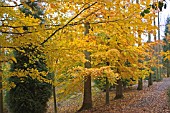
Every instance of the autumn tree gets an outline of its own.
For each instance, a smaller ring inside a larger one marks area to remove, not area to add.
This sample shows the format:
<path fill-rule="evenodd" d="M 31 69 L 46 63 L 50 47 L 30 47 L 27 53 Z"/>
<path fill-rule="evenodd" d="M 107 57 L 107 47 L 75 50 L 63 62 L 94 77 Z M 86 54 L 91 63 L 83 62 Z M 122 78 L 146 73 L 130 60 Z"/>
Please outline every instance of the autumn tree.
<path fill-rule="evenodd" d="M 150 72 L 148 79 L 148 87 L 152 85 L 153 85 L 153 73 Z M 148 33 L 148 41 L 146 42 L 151 43 L 151 35 L 152 34 Z M 147 52 L 153 53 L 153 49 L 149 49 L 151 50 Z M 151 61 L 151 58 L 146 58 L 146 60 L 150 60 Z M 154 66 L 150 66 L 151 68 L 152 69 L 153 67 Z M 152 47 L 151 46 L 151 48 L 152 48 Z M 152 64 L 153 63 L 151 63 L 151 64 Z M 153 71 L 154 70 L 152 70 L 152 71 Z"/>
<path fill-rule="evenodd" d="M 17 61 L 11 68 L 11 75 L 9 75 L 9 84 L 14 83 L 16 87 L 12 87 L 7 93 L 6 99 L 9 106 L 10 111 L 14 113 L 24 112 L 23 111 L 32 113 L 35 112 L 45 112 L 46 107 L 46 103 L 51 95 L 51 87 L 50 83 L 46 83 L 46 79 L 48 80 L 53 78 L 46 77 L 48 69 L 45 65 L 45 59 L 41 58 L 38 57 L 42 55 L 42 51 L 37 50 L 37 46 L 32 46 L 32 42 L 26 44 L 26 43 L 22 42 L 24 43 L 20 43 L 20 45 L 16 45 L 13 47 L 8 47 L 14 49 L 15 53 L 15 58 Z M 5 41 L 8 42 L 8 46 L 15 43 L 16 40 L 11 37 L 8 38 L 12 40 L 10 43 L 6 38 L 6 35 L 4 35 L 5 34 L 9 34 L 12 33 L 14 37 L 18 37 L 17 35 L 27 34 L 29 29 L 26 25 L 15 27 L 9 25 L 10 22 L 6 25 L 3 23 L 1 28 L 2 32 L 4 36 L 4 37 L 0 39 Z M 15 31 L 16 29 L 20 29 L 22 33 L 15 33 L 3 31 L 6 26 L 7 29 L 9 28 L 13 29 Z M 13 20 L 18 19 L 16 15 L 14 17 L 9 14 L 9 16 L 5 16 L 4 18 L 7 23 L 10 17 Z M 11 7 L 6 5 L 1 7 L 2 8 L 6 7 L 11 9 Z M 36 53 L 34 55 L 29 53 L 33 53 L 34 51 L 40 51 Z M 5 48 L 9 48 L 5 46 L 7 45 L 2 45 L 1 47 Z M 28 15 L 27 15 L 23 10 L 26 19 Z M 41 80 L 37 80 L 38 76 L 42 79 Z M 36 108 L 37 104 L 40 107 Z M 34 75 L 30 76 L 32 72 Z M 44 83 L 41 82 L 43 78 Z M 17 93 L 20 95 L 15 95 L 15 93 Z M 22 44 L 25 44 L 23 48 Z M 23 105 L 21 108 L 21 103 Z M 33 18 L 36 19 L 36 17 Z M 41 94 L 45 93 L 44 94 L 44 95 Z M 36 104 L 36 105 L 33 104 L 37 103 Z M 18 99 L 21 98 L 23 99 Z"/>
<path fill-rule="evenodd" d="M 157 13 L 158 24 L 157 27 L 158 25 L 157 34 L 158 32 L 157 37 L 155 33 L 154 38 L 155 43 L 156 43 L 158 44 L 154 46 L 155 53 L 155 57 L 156 57 L 158 58 L 157 63 L 157 65 L 155 73 L 156 77 L 156 81 L 160 81 L 162 78 L 161 79 L 162 69 L 161 67 L 162 63 L 162 56 L 161 58 L 160 54 L 162 50 L 162 44 L 159 42 L 161 42 L 160 39 L 160 12 L 164 9 L 166 9 L 167 3 L 166 5 L 166 0 L 162 0 L 164 1 L 153 2 L 152 6 L 151 4 L 153 10 L 155 14 Z M 156 21 L 155 19 L 157 18 L 154 18 L 154 25 L 156 25 Z"/>
<path fill-rule="evenodd" d="M 163 51 L 166 52 L 170 50 L 170 48 L 168 36 L 169 33 L 168 26 L 170 22 L 170 18 L 167 18 L 167 20 L 165 30 L 164 32 L 166 37 L 163 39 L 163 43 L 164 43 L 163 47 Z M 170 64 L 168 63 L 170 63 L 169 59 L 165 59 L 164 58 L 163 63 L 166 68 L 167 73 L 167 77 L 169 77 L 170 75 L 170 71 L 169 70 Z M 165 56 L 164 55 L 164 57 L 165 57 Z"/>
<path fill-rule="evenodd" d="M 166 58 L 163 62 L 164 66 L 166 67 L 167 77 L 169 77 L 170 75 L 169 66 L 170 68 L 169 60 L 167 59 Z M 168 40 L 165 38 L 163 40 L 165 44 L 164 46 L 163 44 L 163 51 L 166 52 L 170 49 L 169 47 L 170 47 Z"/>
<path fill-rule="evenodd" d="M 17 60 L 17 63 L 13 63 L 11 67 L 12 76 L 9 79 L 9 83 L 14 83 L 16 86 L 8 91 L 6 95 L 7 95 L 6 98 L 9 109 L 12 113 L 20 113 L 24 112 L 31 113 L 44 113 L 46 110 L 46 104 L 52 93 L 52 87 L 50 83 L 44 82 L 47 80 L 46 79 L 50 81 L 52 78 L 52 74 L 47 74 L 48 69 L 47 68 L 45 64 L 45 58 L 44 60 L 43 55 L 38 49 L 34 49 L 34 45 L 28 45 L 27 49 L 24 47 L 20 47 L 18 51 L 17 49 L 14 53 Z M 38 79 L 36 78 L 41 77 Z M 32 59 L 29 58 L 32 57 Z"/>
<path fill-rule="evenodd" d="M 130 13 L 132 6 L 133 8 L 136 6 L 137 9 L 140 9 L 138 4 L 134 6 L 131 4 L 130 6 L 128 3 L 127 8 L 130 8 L 129 9 L 129 13 L 133 15 L 125 15 L 124 12 L 120 12 L 120 7 L 115 7 L 118 9 L 116 10 L 111 10 L 109 11 L 105 9 L 105 5 L 104 8 L 105 12 L 99 11 L 95 12 L 100 14 L 101 18 L 99 18 L 100 17 L 95 18 L 99 20 L 99 22 L 94 22 L 90 19 L 87 18 L 90 24 L 93 29 L 90 32 L 88 37 L 86 37 L 86 40 L 90 40 L 90 42 L 85 41 L 83 44 L 87 46 L 86 48 L 80 47 L 86 50 L 88 46 L 86 44 L 92 44 L 90 48 L 92 59 L 92 69 L 85 69 L 81 68 L 81 72 L 82 70 L 84 75 L 84 71 L 87 71 L 87 73 L 91 73 L 91 76 L 95 75 L 96 77 L 96 74 L 100 69 L 101 72 L 97 74 L 99 75 L 103 75 L 103 73 L 102 69 L 107 68 L 105 69 L 109 69 L 104 73 L 108 73 L 105 75 L 110 77 L 109 81 L 115 84 L 115 79 L 113 79 L 114 83 L 111 78 L 118 78 L 120 79 L 121 77 L 126 78 L 130 77 L 129 78 L 133 77 L 136 79 L 139 73 L 141 73 L 140 76 L 144 76 L 144 72 L 146 75 L 148 68 L 140 72 L 140 70 L 135 70 L 136 72 L 135 74 L 131 73 L 137 66 L 143 67 L 142 63 L 138 63 L 138 60 L 132 61 L 132 55 L 134 59 L 139 55 L 136 55 L 138 54 L 133 52 L 139 51 L 140 57 L 142 52 L 146 49 L 142 46 L 137 47 L 133 46 L 137 43 L 136 37 L 132 34 L 137 32 L 139 28 L 135 26 L 137 26 L 142 23 L 144 23 L 141 25 L 145 26 L 146 22 L 142 22 L 142 18 L 140 15 L 141 10 L 137 10 L 137 12 Z M 101 32 L 107 34 L 110 38 L 109 43 L 110 41 L 110 46 L 106 45 L 106 43 L 105 36 L 97 36 L 92 33 L 101 33 L 97 30 L 99 30 L 102 29 Z M 124 64 L 127 60 L 131 62 L 132 66 L 127 67 Z M 102 62 L 103 63 L 108 62 L 112 64 L 110 66 L 102 65 L 97 65 L 101 63 Z M 92 7 L 91 6 L 91 11 L 95 10 L 93 8 L 97 8 L 97 3 Z M 119 4 L 119 1 L 115 1 L 115 4 L 118 4 L 124 8 L 124 4 Z M 108 20 L 107 19 L 103 18 L 106 14 L 110 15 Z M 150 25 L 147 29 L 150 30 L 155 28 L 151 26 Z M 140 31 L 144 31 L 145 27 L 141 27 Z M 119 14 L 119 18 L 113 18 L 116 17 L 116 14 Z M 130 20 L 134 24 L 128 24 Z M 93 70 L 98 71 L 95 73 L 91 72 Z M 149 14 L 146 18 L 146 19 L 150 16 L 153 14 Z M 111 7 L 113 5 L 108 4 L 108 7 Z M 151 25 L 151 20 L 147 22 Z M 92 47 L 97 47 L 94 45 L 97 45 L 98 49 Z M 127 56 L 131 53 L 131 57 Z M 129 28 L 133 27 L 132 28 L 134 29 L 127 29 Z M 130 73 L 128 77 L 127 73 Z M 128 11 L 127 9 L 123 9 L 127 11 Z M 111 13 L 111 12 L 115 12 L 116 13 Z M 102 3 L 98 5 L 102 5 Z M 121 13 L 122 15 L 121 17 L 120 15 Z M 105 23 L 105 22 L 109 21 L 107 22 L 109 23 Z M 132 39 L 131 41 L 128 39 Z M 117 53 L 114 55 L 112 54 Z M 99 70 L 96 69 L 97 67 Z M 105 26 L 105 28 L 102 27 Z M 80 69 L 79 66 L 78 69 Z M 138 19 L 137 21 L 135 20 Z M 137 22 L 138 24 L 135 23 Z M 111 26 L 113 25 L 114 27 Z M 123 27 L 126 26 L 128 27 Z M 116 71 L 119 70 L 121 71 Z"/>
<path fill-rule="evenodd" d="M 150 0 L 141 3 L 141 5 L 129 3 L 129 0 L 122 1 L 118 0 L 114 1 L 105 1 L 100 0 L 96 1 L 71 1 L 57 2 L 53 0 L 48 1 L 44 0 L 46 4 L 43 8 L 45 8 L 44 18 L 46 23 L 41 25 L 41 20 L 33 17 L 33 15 L 26 16 L 18 10 L 14 10 L 10 7 L 0 7 L 2 9 L 6 9 L 0 14 L 8 13 L 8 18 L 15 18 L 15 21 L 8 21 L 8 23 L 4 22 L 0 30 L 2 34 L 1 42 L 5 42 L 1 46 L 4 48 L 18 49 L 19 48 L 27 48 L 29 44 L 33 44 L 36 49 L 41 50 L 44 55 L 45 62 L 50 72 L 58 72 L 53 84 L 57 86 L 61 97 L 65 97 L 70 94 L 77 91 L 78 92 L 83 91 L 82 84 L 83 78 L 90 77 L 95 80 L 98 77 L 103 77 L 108 78 L 108 82 L 112 84 L 118 83 L 120 87 L 122 79 L 128 79 L 132 78 L 137 81 L 139 77 L 143 77 L 151 70 L 143 63 L 137 62 L 144 59 L 148 54 L 145 52 L 147 47 L 143 45 L 135 46 L 138 42 L 141 42 L 141 38 L 136 35 L 138 31 L 142 32 L 146 31 L 148 32 L 156 28 L 152 25 L 152 21 L 148 18 L 154 15 L 151 13 L 143 17 L 140 15 L 143 6 L 149 6 Z M 88 34 L 84 35 L 84 28 L 85 23 L 89 23 L 90 26 Z M 118 88 L 117 97 L 123 97 L 122 87 Z M 83 51 L 87 51 L 91 53 L 89 60 Z M 5 37 L 9 34 L 13 34 L 10 38 L 11 42 Z M 91 68 L 87 68 L 84 64 L 85 63 L 91 64 Z M 35 76 L 40 81 L 42 77 L 39 74 Z M 130 64 L 130 66 L 124 65 L 127 60 Z M 27 26 L 27 31 L 23 30 L 23 26 Z M 148 20 L 143 22 L 142 18 Z M 31 59 L 35 59 L 30 56 L 27 56 Z M 92 95 L 89 91 L 87 95 Z M 140 68 L 144 68 L 144 70 L 139 70 Z M 88 88 L 91 87 L 89 83 Z M 37 72 L 41 74 L 41 71 Z M 92 106 L 90 101 L 90 107 Z M 22 4 L 26 6 L 23 2 Z M 11 31 L 7 30 L 11 29 Z M 90 96 L 89 100 L 91 100 Z"/>

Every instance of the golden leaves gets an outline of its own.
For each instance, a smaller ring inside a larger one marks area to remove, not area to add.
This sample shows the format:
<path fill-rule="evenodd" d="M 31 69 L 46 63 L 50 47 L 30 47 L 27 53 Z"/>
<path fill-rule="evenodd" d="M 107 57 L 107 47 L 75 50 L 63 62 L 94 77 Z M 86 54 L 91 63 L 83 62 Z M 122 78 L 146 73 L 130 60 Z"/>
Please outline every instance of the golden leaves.
<path fill-rule="evenodd" d="M 63 29 L 62 28 L 68 21 L 72 19 L 73 15 L 78 14 L 82 9 L 87 7 L 91 4 L 95 2 L 94 0 L 76 1 L 65 1 L 45 0 L 50 4 L 45 7 L 46 11 L 44 15 L 45 20 L 45 24 L 39 25 L 41 21 L 30 16 L 25 17 L 24 14 L 20 13 L 18 9 L 17 11 L 10 10 L 10 13 L 6 8 L 2 13 L 8 13 L 16 19 L 7 22 L 6 25 L 16 27 L 18 28 L 12 28 L 12 32 L 25 33 L 20 35 L 10 35 L 10 41 L 6 40 L 6 36 L 0 39 L 3 45 L 12 45 L 19 48 L 20 47 L 27 47 L 30 43 L 34 45 L 41 50 L 44 56 L 40 56 L 36 59 L 34 52 L 26 53 L 23 49 L 18 51 L 22 53 L 29 57 L 32 64 L 40 58 L 46 59 L 46 63 L 50 72 L 57 72 L 57 76 L 56 81 L 62 78 L 67 79 L 67 74 L 73 78 L 66 81 L 58 82 L 54 85 L 61 85 L 61 87 L 64 83 L 67 88 L 71 83 L 71 87 L 75 87 L 74 85 L 81 82 L 83 76 L 91 75 L 93 77 L 108 77 L 110 82 L 110 83 L 114 83 L 119 78 L 128 78 L 132 77 L 136 78 L 147 74 L 148 67 L 148 63 L 139 63 L 139 58 L 143 61 L 145 56 L 148 56 L 149 53 L 145 52 L 145 48 L 143 45 L 139 47 L 135 46 L 136 42 L 141 42 L 140 37 L 136 35 L 145 31 L 154 31 L 155 27 L 151 25 L 151 20 L 154 15 L 150 14 L 151 15 L 143 17 L 147 20 L 144 24 L 140 15 L 142 6 L 135 4 L 130 3 L 129 0 L 124 1 L 118 0 L 112 1 L 108 0 L 104 1 L 102 0 L 98 0 L 97 3 L 88 9 L 83 11 L 82 13 L 75 18 Z M 47 73 L 40 72 L 35 69 L 28 69 L 27 71 L 19 70 L 12 74 L 20 77 L 25 76 L 29 74 L 32 78 L 37 79 L 43 82 L 47 82 L 51 83 L 53 81 L 49 81 L 43 78 Z M 87 62 L 83 53 L 84 50 L 87 50 L 91 52 L 91 63 L 93 68 L 89 69 L 84 68 L 84 63 Z M 53 30 L 61 28 L 51 39 L 42 46 L 39 44 L 41 43 L 55 31 Z M 90 24 L 89 34 L 84 37 L 84 28 L 83 24 L 88 21 Z M 11 28 L 3 27 L 5 28 L 0 27 L 0 30 L 7 31 Z M 23 30 L 22 26 L 28 26 L 28 31 Z M 65 92 L 70 93 L 65 90 L 61 89 L 61 93 Z M 147 68 L 141 71 L 137 68 Z M 130 65 L 125 65 L 128 61 Z M 27 68 L 27 63 L 23 65 Z M 105 63 L 109 62 L 109 66 Z M 74 89 L 69 88 L 70 91 Z M 14 62 L 17 61 L 13 58 Z M 147 6 L 148 4 L 144 5 Z"/>
<path fill-rule="evenodd" d="M 13 62 L 17 63 L 17 61 L 15 57 L 12 57 L 10 58 Z"/>
<path fill-rule="evenodd" d="M 161 52 L 161 55 L 164 56 L 164 60 L 168 59 L 169 61 L 170 59 L 170 50 L 169 50 L 165 52 Z"/>

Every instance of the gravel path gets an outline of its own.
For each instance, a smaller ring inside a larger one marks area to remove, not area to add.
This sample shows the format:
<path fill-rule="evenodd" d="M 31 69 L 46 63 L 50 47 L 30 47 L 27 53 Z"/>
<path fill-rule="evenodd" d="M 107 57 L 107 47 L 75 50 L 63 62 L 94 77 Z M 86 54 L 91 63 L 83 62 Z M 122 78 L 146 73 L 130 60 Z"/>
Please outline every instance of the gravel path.
<path fill-rule="evenodd" d="M 114 100 L 111 101 L 109 106 L 105 106 L 95 107 L 89 111 L 83 111 L 83 113 L 170 113 L 170 111 L 167 100 L 167 88 L 170 87 L 170 78 L 166 78 L 159 82 L 154 82 L 153 86 L 147 87 L 147 84 L 145 84 L 144 89 L 140 91 L 137 91 L 135 90 L 131 92 L 126 93 L 124 99 Z"/>
<path fill-rule="evenodd" d="M 138 92 L 140 93 L 144 93 L 143 95 L 139 96 L 140 97 L 134 100 L 138 100 L 132 104 L 131 104 L 125 108 L 129 111 L 125 113 L 133 113 L 131 112 L 138 113 L 170 113 L 170 111 L 168 107 L 167 98 L 167 88 L 170 87 L 170 78 L 166 78 L 168 79 L 164 79 L 163 81 L 156 84 L 151 87 L 144 90 L 145 91 Z M 130 108 L 129 110 L 128 108 L 129 108 L 130 105 L 131 110 Z M 134 111 L 135 110 L 137 111 Z"/>

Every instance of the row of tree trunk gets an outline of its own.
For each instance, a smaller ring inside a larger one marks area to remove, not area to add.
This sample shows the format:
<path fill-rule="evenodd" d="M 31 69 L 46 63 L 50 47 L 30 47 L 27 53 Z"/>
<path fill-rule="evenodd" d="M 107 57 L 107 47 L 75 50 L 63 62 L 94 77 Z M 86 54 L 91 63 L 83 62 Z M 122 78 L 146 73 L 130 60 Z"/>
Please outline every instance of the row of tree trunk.
<path fill-rule="evenodd" d="M 92 108 L 92 100 L 91 85 L 91 76 L 89 75 L 87 76 L 85 76 L 84 79 L 84 93 L 83 102 L 82 106 L 79 111 L 86 110 Z M 118 80 L 117 81 L 116 90 L 116 94 L 115 99 L 118 99 L 123 97 L 123 84 L 121 79 L 120 79 Z M 85 63 L 85 68 L 91 68 L 91 64 L 90 63 L 91 59 L 90 56 L 90 52 L 86 51 L 84 51 L 85 57 L 85 58 L 89 61 Z M 106 76 L 106 97 L 105 101 L 106 99 L 106 104 L 109 104 L 109 86 L 110 88 L 108 79 Z M 89 33 L 90 25 L 88 22 L 87 23 L 86 22 L 84 26 L 85 30 L 84 35 L 87 35 Z M 142 78 L 139 78 L 138 85 L 137 89 L 140 90 L 144 89 L 143 88 L 143 83 Z M 150 73 L 148 82 L 148 86 L 149 86 L 153 84 L 152 79 L 152 74 Z"/>

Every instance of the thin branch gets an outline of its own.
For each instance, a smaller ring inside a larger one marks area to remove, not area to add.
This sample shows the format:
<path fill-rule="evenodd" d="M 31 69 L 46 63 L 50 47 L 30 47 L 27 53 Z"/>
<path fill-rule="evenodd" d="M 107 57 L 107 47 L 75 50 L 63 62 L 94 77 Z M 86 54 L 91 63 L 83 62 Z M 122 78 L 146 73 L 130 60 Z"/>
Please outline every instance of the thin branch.
<path fill-rule="evenodd" d="M 95 12 L 93 12 L 88 15 L 87 16 L 86 18 L 83 18 L 76 22 L 70 24 L 70 22 L 76 18 L 78 16 L 84 11 L 90 7 L 91 6 L 95 4 L 96 2 L 95 3 L 86 8 L 85 8 L 74 17 L 68 22 L 66 22 L 68 23 L 59 28 L 54 32 L 45 40 L 39 45 L 42 45 L 46 42 L 54 35 L 55 35 L 55 33 L 64 28 L 67 26 L 74 26 L 84 24 L 84 22 L 79 22 L 85 19 L 92 14 Z M 97 24 L 110 23 L 114 22 L 123 21 L 133 16 L 135 13 L 133 13 L 133 14 L 123 19 L 109 20 L 94 22 L 88 22 L 91 24 Z M 17 34 L 15 35 L 29 34 L 32 33 L 37 32 L 39 31 L 29 32 L 31 31 L 27 32 L 21 32 L 23 33 L 15 32 L 11 32 L 1 31 L 0 29 L 0 32 L 8 34 Z M 9 27 L 17 28 L 20 27 L 24 27 L 22 26 L 8 26 Z M 62 25 L 44 25 L 47 26 L 58 26 L 58 27 Z M 53 30 L 48 28 L 46 29 L 44 30 Z M 34 27 L 32 26 L 27 26 L 30 27 Z M 4 27 L 8 27 L 6 26 L 4 26 Z"/>
<path fill-rule="evenodd" d="M 67 26 L 72 26 L 84 24 L 85 23 L 80 21 L 84 20 L 99 10 L 101 9 L 98 9 L 94 11 L 89 14 L 84 18 L 83 18 L 78 21 L 73 23 L 67 24 Z M 88 22 L 91 24 L 95 24 L 104 23 L 115 22 L 121 20 L 119 19 L 115 20 L 104 21 L 92 22 Z M 22 27 L 23 29 L 24 26 L 29 27 L 35 27 L 40 25 L 28 26 L 27 25 L 21 26 L 14 26 L 2 25 L 4 26 L 0 26 L 1 27 L 7 27 L 14 28 L 18 28 Z M 53 27 L 57 26 L 56 27 L 64 26 L 60 24 L 56 24 L 58 25 L 45 25 L 46 27 L 49 26 L 55 26 Z M 133 16 L 134 14 L 130 16 L 127 16 L 129 17 L 122 19 L 124 20 L 128 19 L 128 18 Z M 48 29 L 47 28 L 47 30 L 48 30 Z"/>
<path fill-rule="evenodd" d="M 9 6 L 2 6 L 4 5 L 0 6 L 1 7 L 5 7 L 3 8 L 10 7 L 15 7 L 23 5 L 24 4 L 17 4 L 19 5 Z"/>
<path fill-rule="evenodd" d="M 99 8 L 89 14 L 84 18 L 83 18 L 71 25 L 70 23 L 71 26 L 76 25 L 77 22 L 77 25 L 81 23 L 80 22 L 86 19 L 93 14 L 99 10 L 101 9 Z M 81 24 L 83 24 L 82 22 Z"/>
<path fill-rule="evenodd" d="M 21 32 L 23 33 L 17 32 L 10 32 L 4 31 L 0 31 L 0 33 L 7 34 L 16 34 L 17 35 L 26 34 L 35 33 L 33 32 Z"/>
<path fill-rule="evenodd" d="M 17 47 L 7 46 L 0 46 L 0 50 L 2 48 L 6 48 L 15 49 Z"/>
<path fill-rule="evenodd" d="M 8 62 L 12 59 L 8 59 L 6 60 L 0 60 L 0 63 Z"/>
<path fill-rule="evenodd" d="M 4 27 L 15 28 L 22 28 L 26 25 L 20 26 L 11 26 L 7 25 L 4 25 L 0 26 L 0 27 Z M 33 26 L 25 26 L 28 27 L 33 27 L 38 26 L 40 25 L 37 25 Z"/>
<path fill-rule="evenodd" d="M 135 13 L 123 19 L 119 19 L 106 21 L 101 21 L 89 23 L 91 24 L 95 24 L 106 23 L 110 23 L 119 21 L 123 21 L 133 16 L 134 16 Z"/>
<path fill-rule="evenodd" d="M 79 23 L 82 21 L 86 19 L 93 14 L 99 10 L 101 9 L 99 8 L 89 14 L 85 17 L 76 22 L 72 24 L 68 24 L 68 26 L 71 26 L 83 24 L 84 23 Z M 0 27 L 4 27 L 17 28 L 23 28 L 24 26 L 29 27 L 34 27 L 39 26 L 41 25 L 28 26 L 27 25 L 21 26 L 14 26 L 2 25 L 4 26 L 0 26 Z M 46 27 L 49 26 L 59 26 L 57 27 L 61 26 L 63 26 L 59 24 L 57 25 L 45 25 Z"/>
<path fill-rule="evenodd" d="M 82 10 L 76 15 L 71 19 L 70 20 L 70 21 L 69 21 L 63 26 L 54 31 L 48 38 L 43 41 L 40 45 L 43 45 L 45 43 L 53 36 L 59 31 L 69 25 L 70 22 L 71 22 L 76 18 L 82 13 L 86 10 L 90 8 L 92 6 L 96 4 L 98 2 L 94 2 L 94 3 L 90 5 Z"/>

